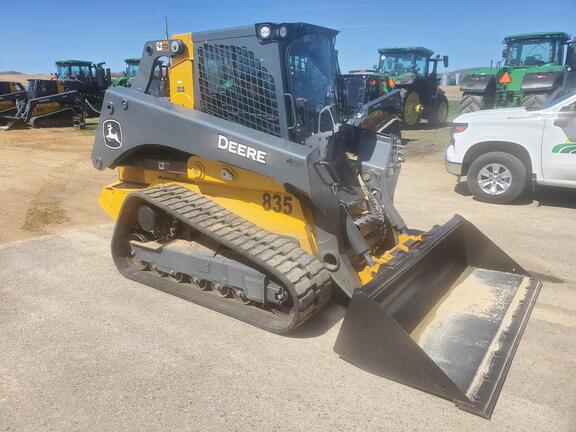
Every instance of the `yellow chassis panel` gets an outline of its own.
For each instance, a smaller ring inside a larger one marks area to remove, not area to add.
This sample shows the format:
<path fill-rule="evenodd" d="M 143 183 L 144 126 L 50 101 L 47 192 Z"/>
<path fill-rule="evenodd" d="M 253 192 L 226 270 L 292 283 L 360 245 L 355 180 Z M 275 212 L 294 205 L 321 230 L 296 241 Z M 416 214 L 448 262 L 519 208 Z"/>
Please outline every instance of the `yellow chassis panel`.
<path fill-rule="evenodd" d="M 129 167 L 119 167 L 120 181 L 104 187 L 100 195 L 99 204 L 111 218 L 117 219 L 124 201 L 131 192 L 161 184 L 176 183 L 195 192 L 206 196 L 228 210 L 268 231 L 295 238 L 303 249 L 318 257 L 314 232 L 314 220 L 304 210 L 296 197 L 288 192 L 273 179 L 256 173 L 219 162 L 215 162 L 192 156 L 187 163 L 187 174 Z M 408 251 L 407 241 L 420 241 L 423 236 L 402 234 L 396 247 L 373 257 L 374 265 L 370 267 L 366 266 L 357 273 L 363 285 L 372 280 L 380 267 L 390 261 L 398 249 Z"/>

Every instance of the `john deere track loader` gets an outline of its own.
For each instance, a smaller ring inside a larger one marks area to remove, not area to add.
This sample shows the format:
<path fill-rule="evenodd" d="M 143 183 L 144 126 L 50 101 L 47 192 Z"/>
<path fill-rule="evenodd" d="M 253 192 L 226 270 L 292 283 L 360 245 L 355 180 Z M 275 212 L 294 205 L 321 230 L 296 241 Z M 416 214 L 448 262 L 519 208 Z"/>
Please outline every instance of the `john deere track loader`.
<path fill-rule="evenodd" d="M 55 80 L 30 79 L 28 83 L 28 88 L 12 94 L 14 103 L 14 109 L 0 112 L 0 124 L 3 130 L 26 127 L 57 127 L 74 126 L 85 127 L 85 100 L 82 94 L 76 90 L 65 91 L 63 82 Z"/>
<path fill-rule="evenodd" d="M 278 334 L 291 331 L 319 312 L 337 290 L 349 299 L 349 307 L 334 349 L 344 359 L 364 369 L 453 401 L 461 408 L 489 418 L 541 285 L 470 223 L 458 216 L 426 233 L 409 229 L 391 202 L 399 172 L 399 141 L 396 136 L 378 134 L 343 122 L 342 87 L 334 44 L 337 31 L 312 25 L 263 23 L 252 26 L 191 34 L 175 34 L 171 40 L 147 41 L 132 88 L 110 88 L 106 93 L 92 157 L 96 169 L 119 168 L 119 181 L 103 188 L 99 204 L 117 221 L 112 240 L 112 256 L 119 271 L 126 277 Z M 160 72 L 170 58 L 167 76 Z"/>

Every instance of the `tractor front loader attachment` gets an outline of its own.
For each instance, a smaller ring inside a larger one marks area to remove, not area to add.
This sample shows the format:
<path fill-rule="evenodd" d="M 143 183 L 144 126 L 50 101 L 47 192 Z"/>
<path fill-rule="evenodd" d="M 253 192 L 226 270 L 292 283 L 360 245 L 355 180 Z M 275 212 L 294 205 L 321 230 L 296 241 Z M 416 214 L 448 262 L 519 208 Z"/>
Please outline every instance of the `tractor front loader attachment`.
<path fill-rule="evenodd" d="M 541 282 L 533 278 L 473 225 L 460 216 L 456 216 L 445 225 L 436 227 L 424 236 L 424 240 L 409 251 L 398 255 L 365 286 L 355 291 L 335 345 L 335 351 L 345 360 L 367 371 L 419 389 L 452 401 L 460 408 L 486 418 L 490 418 L 516 349 L 540 289 Z"/>

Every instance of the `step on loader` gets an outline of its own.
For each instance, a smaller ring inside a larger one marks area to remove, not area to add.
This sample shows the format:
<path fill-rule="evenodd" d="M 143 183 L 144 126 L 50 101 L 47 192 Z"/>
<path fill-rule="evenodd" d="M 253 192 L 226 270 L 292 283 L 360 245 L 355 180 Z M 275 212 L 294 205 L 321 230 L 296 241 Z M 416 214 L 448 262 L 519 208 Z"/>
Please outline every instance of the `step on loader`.
<path fill-rule="evenodd" d="M 118 270 L 126 277 L 275 333 L 288 333 L 322 310 L 335 292 L 350 300 L 334 350 L 345 360 L 368 371 L 451 400 L 461 408 L 489 418 L 542 284 L 460 215 L 426 233 L 408 228 L 392 202 L 400 167 L 400 140 L 394 134 L 380 134 L 353 125 L 344 120 L 343 91 L 335 46 L 337 31 L 313 25 L 260 23 L 252 26 L 174 36 L 170 39 L 146 42 L 137 74 L 130 88 L 112 87 L 106 93 L 91 158 L 96 169 L 119 168 L 119 180 L 103 188 L 99 203 L 116 222 L 112 243 L 112 256 Z"/>

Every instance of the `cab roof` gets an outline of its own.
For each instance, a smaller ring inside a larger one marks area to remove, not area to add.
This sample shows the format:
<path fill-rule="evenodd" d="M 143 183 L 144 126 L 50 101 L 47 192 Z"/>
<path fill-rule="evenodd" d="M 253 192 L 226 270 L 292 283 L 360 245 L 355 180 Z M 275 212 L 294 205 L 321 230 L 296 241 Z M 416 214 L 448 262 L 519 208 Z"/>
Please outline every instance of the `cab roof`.
<path fill-rule="evenodd" d="M 139 64 L 141 60 L 140 58 L 128 58 L 124 60 L 127 64 Z"/>
<path fill-rule="evenodd" d="M 350 70 L 347 74 L 343 74 L 341 75 L 346 77 L 351 76 L 363 76 L 382 77 L 386 77 L 388 76 L 376 70 Z"/>
<path fill-rule="evenodd" d="M 407 47 L 398 47 L 382 48 L 378 49 L 378 53 L 381 54 L 407 53 L 412 53 L 412 52 L 429 56 L 433 56 L 433 51 L 421 46 L 409 46 Z"/>
<path fill-rule="evenodd" d="M 513 35 L 508 36 L 504 39 L 504 43 L 512 42 L 517 40 L 550 39 L 560 39 L 564 42 L 570 41 L 570 35 L 564 32 L 535 32 L 533 33 L 529 33 Z"/>
<path fill-rule="evenodd" d="M 71 64 L 83 66 L 89 66 L 93 64 L 93 63 L 89 61 L 77 60 L 58 60 L 60 61 L 56 61 L 56 65 L 61 66 L 68 65 L 66 64 Z"/>
<path fill-rule="evenodd" d="M 332 37 L 336 36 L 340 32 L 329 28 L 301 22 L 287 23 L 262 22 L 253 25 L 238 27 L 233 27 L 192 33 L 192 38 L 194 42 L 202 42 L 212 40 L 256 36 L 259 28 L 267 25 L 274 29 L 278 29 L 284 26 L 288 31 L 287 37 L 279 40 L 290 40 L 306 34 L 312 34 L 317 33 L 326 34 Z M 278 40 L 275 36 L 269 40 Z"/>

